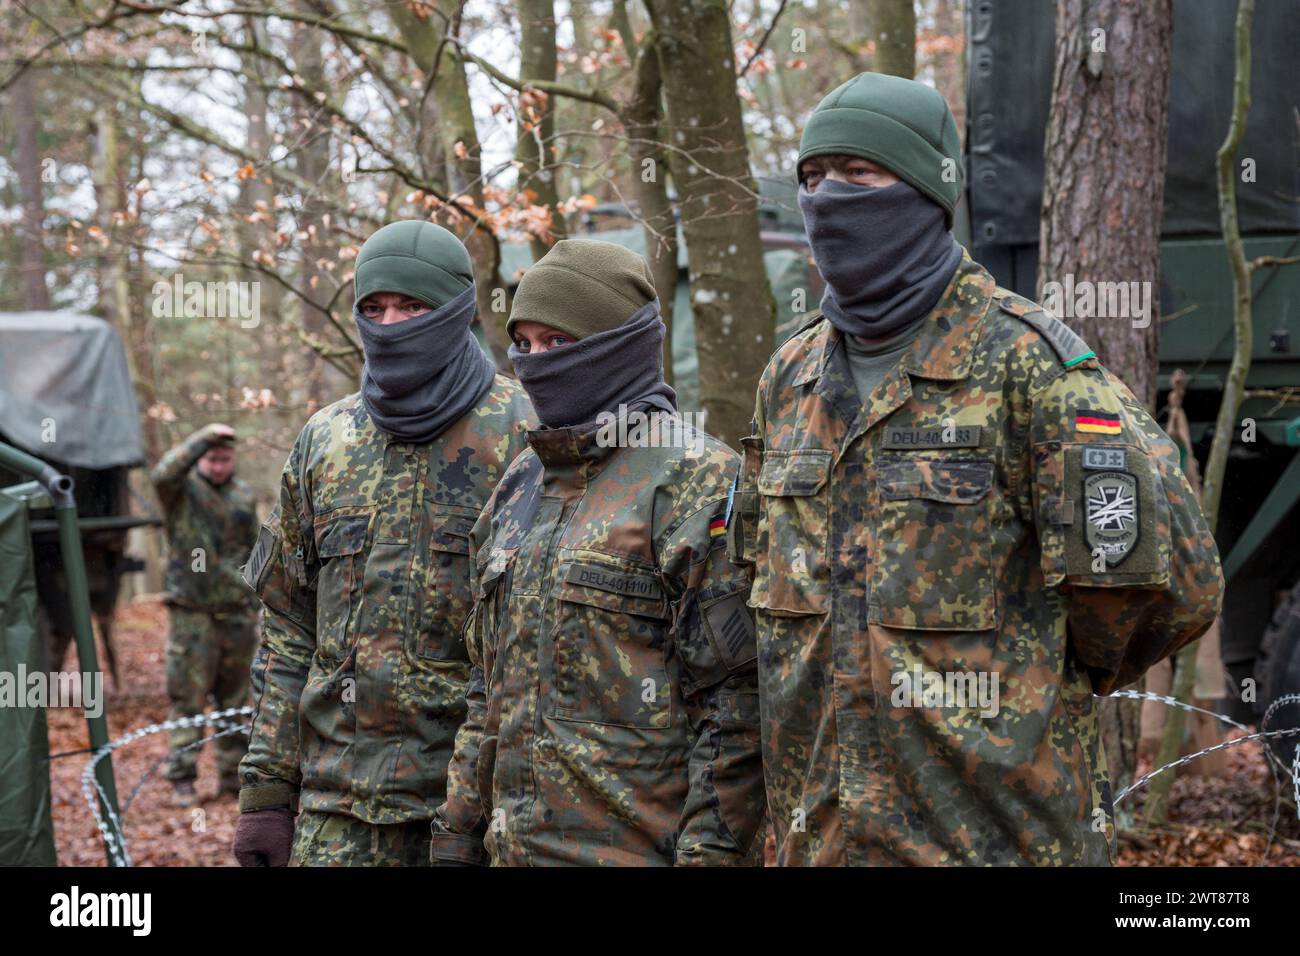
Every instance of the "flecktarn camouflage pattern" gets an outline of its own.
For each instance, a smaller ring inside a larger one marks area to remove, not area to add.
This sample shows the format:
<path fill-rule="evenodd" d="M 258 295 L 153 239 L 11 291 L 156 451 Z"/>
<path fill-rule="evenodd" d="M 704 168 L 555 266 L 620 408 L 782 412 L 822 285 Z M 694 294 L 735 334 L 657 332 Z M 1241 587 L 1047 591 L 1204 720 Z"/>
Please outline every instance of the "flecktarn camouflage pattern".
<path fill-rule="evenodd" d="M 580 428 L 530 431 L 530 449 L 515 461 L 473 530 L 476 604 L 467 639 L 473 664 L 466 722 L 458 735 L 449 774 L 447 801 L 434 821 L 434 855 L 442 861 L 483 862 L 484 849 L 494 865 L 682 865 L 755 863 L 763 810 L 753 618 L 746 604 L 749 580 L 726 557 L 724 511 L 737 456 L 717 440 L 686 427 L 683 447 L 607 447 L 596 429 Z"/>
<path fill-rule="evenodd" d="M 198 474 L 195 464 L 218 438 L 211 425 L 198 431 L 164 455 L 151 474 L 163 510 L 169 555 L 167 582 L 170 623 L 166 654 L 166 685 L 170 703 L 170 720 L 202 714 L 210 700 L 218 709 L 244 706 L 248 696 L 250 662 L 255 648 L 255 602 L 240 578 L 240 565 L 257 535 L 258 523 L 255 494 L 250 485 L 233 475 L 224 484 L 214 485 Z M 168 736 L 171 753 L 166 776 L 175 781 L 196 779 L 198 749 L 184 750 L 204 735 L 202 726 L 173 729 Z M 225 787 L 233 787 L 246 739 L 237 733 L 216 739 L 218 769 Z"/>
<path fill-rule="evenodd" d="M 244 575 L 264 604 L 263 637 L 252 669 L 256 713 L 248 753 L 241 765 L 240 810 L 300 804 L 304 810 L 346 815 L 372 825 L 428 820 L 442 799 L 453 738 L 465 714 L 464 694 L 470 666 L 460 632 L 472 605 L 468 532 L 513 457 L 523 448 L 533 411 L 519 385 L 498 375 L 478 404 L 432 442 L 415 446 L 379 432 L 356 394 L 315 413 L 299 435 L 282 474 L 279 504 L 262 528 Z"/>
<path fill-rule="evenodd" d="M 1223 585 L 1215 543 L 1183 474 L 1176 449 L 1128 389 L 1105 370 L 1078 336 L 1037 306 L 995 287 L 987 271 L 966 257 L 920 335 L 869 398 L 859 400 L 837 330 L 817 316 L 775 354 L 759 385 L 754 434 L 747 439 L 728 531 L 731 555 L 752 570 L 758 638 L 766 783 L 781 864 L 1106 864 L 1114 858 L 1112 806 L 1093 693 L 1108 694 L 1205 631 L 1217 616 Z"/>

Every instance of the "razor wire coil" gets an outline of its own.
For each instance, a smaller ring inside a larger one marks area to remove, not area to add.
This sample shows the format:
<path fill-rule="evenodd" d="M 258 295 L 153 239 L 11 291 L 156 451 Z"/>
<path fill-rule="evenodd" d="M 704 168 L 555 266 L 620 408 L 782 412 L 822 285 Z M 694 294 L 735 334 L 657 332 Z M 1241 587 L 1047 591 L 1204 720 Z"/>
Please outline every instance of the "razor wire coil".
<path fill-rule="evenodd" d="M 180 751 L 197 748 L 218 737 L 251 730 L 251 724 L 226 723 L 232 718 L 253 715 L 254 708 L 247 706 L 202 715 L 166 720 L 129 732 L 95 751 L 82 774 L 82 792 L 115 866 L 131 866 L 121 819 L 146 781 L 152 777 L 165 758 L 160 758 L 140 779 L 125 802 L 120 814 L 114 811 L 95 775 L 95 770 L 100 760 L 117 750 L 146 736 L 175 729 L 221 725 L 217 731 L 183 747 Z M 1178 758 L 1170 763 L 1148 772 L 1122 791 L 1113 801 L 1115 805 L 1160 774 L 1187 764 L 1203 756 L 1252 740 L 1265 740 L 1300 734 L 1300 726 L 1278 730 L 1263 730 L 1251 733 L 1246 725 L 1216 712 L 1180 701 L 1173 697 L 1142 691 L 1123 690 L 1112 693 L 1110 697 L 1153 701 L 1194 713 L 1206 715 L 1244 731 L 1245 735 Z M 1300 743 L 1297 743 L 1291 768 L 1283 765 L 1266 745 L 1263 750 L 1273 774 L 1277 791 L 1273 824 L 1265 851 L 1266 858 L 1275 833 L 1280 806 L 1281 786 L 1278 769 L 1292 777 L 1294 799 L 1300 814 Z M 1266 727 L 1278 708 L 1289 703 L 1300 703 L 1300 694 L 1289 694 L 1274 700 L 1261 719 L 1260 728 Z M 100 809 L 101 805 L 107 809 L 113 826 L 111 830 Z"/>
<path fill-rule="evenodd" d="M 96 750 L 84 769 L 81 778 L 82 794 L 92 812 L 97 827 L 115 866 L 129 867 L 131 863 L 122 823 L 122 815 L 114 810 L 95 774 L 98 763 L 118 749 L 149 735 L 178 729 L 200 727 L 216 724 L 225 724 L 230 718 L 253 715 L 253 707 L 246 706 L 206 714 L 172 719 L 149 725 L 127 733 Z M 219 736 L 251 729 L 251 725 L 230 725 L 212 735 L 206 735 L 191 746 L 198 746 Z M 129 799 L 133 799 L 143 782 L 155 772 L 159 764 L 155 764 L 133 791 Z M 106 821 L 100 807 L 106 808 L 110 820 Z"/>

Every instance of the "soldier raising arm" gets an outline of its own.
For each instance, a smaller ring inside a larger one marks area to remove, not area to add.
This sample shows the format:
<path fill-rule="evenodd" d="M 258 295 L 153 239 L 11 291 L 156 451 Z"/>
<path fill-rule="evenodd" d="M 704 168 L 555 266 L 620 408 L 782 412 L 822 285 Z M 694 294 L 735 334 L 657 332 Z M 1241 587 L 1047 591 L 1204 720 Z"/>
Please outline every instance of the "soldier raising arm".
<path fill-rule="evenodd" d="M 256 620 L 253 600 L 240 581 L 239 563 L 257 534 L 256 496 L 251 486 L 235 476 L 235 432 L 229 425 L 214 423 L 200 429 L 164 455 L 151 474 L 165 517 L 169 556 L 167 575 L 169 630 L 166 654 L 166 680 L 172 720 L 200 715 L 211 699 L 220 710 L 242 706 L 248 698 L 248 669 L 256 644 Z M 198 800 L 193 786 L 197 776 L 198 752 L 192 746 L 204 735 L 201 727 L 181 727 L 169 733 L 171 756 L 166 774 L 173 784 L 175 805 L 191 806 Z M 220 792 L 233 794 L 240 788 L 236 769 L 247 744 L 243 735 L 224 735 L 216 740 Z"/>

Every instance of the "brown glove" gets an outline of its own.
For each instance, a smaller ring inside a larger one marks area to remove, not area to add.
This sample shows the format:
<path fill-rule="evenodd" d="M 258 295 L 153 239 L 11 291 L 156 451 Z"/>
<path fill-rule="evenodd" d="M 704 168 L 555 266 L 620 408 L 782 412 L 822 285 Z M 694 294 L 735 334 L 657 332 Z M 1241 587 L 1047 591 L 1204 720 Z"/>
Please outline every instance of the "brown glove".
<path fill-rule="evenodd" d="M 237 826 L 232 851 L 241 867 L 282 867 L 288 864 L 294 831 L 294 813 L 286 807 L 276 807 L 241 813 Z"/>

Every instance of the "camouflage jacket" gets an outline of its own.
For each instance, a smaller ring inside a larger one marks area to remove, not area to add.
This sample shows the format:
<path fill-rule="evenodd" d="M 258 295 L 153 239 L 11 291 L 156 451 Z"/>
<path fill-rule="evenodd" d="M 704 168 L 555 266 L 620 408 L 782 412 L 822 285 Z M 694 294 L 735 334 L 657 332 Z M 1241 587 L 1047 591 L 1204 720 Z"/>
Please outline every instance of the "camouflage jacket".
<path fill-rule="evenodd" d="M 722 515 L 737 456 L 714 438 L 688 428 L 678 447 L 606 447 L 592 429 L 533 430 L 472 533 L 477 601 L 468 639 L 473 664 L 467 713 L 449 770 L 448 796 L 434 823 L 434 859 L 482 862 L 484 845 L 493 865 L 609 865 L 744 864 L 756 862 L 764 813 L 752 612 L 746 607 L 747 577 L 727 561 Z"/>
<path fill-rule="evenodd" d="M 434 441 L 417 446 L 379 432 L 356 394 L 317 412 L 300 433 L 282 474 L 279 504 L 261 531 L 244 573 L 265 608 L 262 642 L 251 671 L 256 710 L 248 751 L 241 765 L 240 810 L 294 804 L 300 794 L 303 809 L 344 814 L 378 825 L 430 818 L 444 796 L 446 767 L 455 733 L 465 714 L 464 694 L 470 666 L 460 632 L 471 607 L 469 531 L 492 490 L 518 451 L 534 418 L 525 394 L 515 382 L 498 375 L 480 403 Z"/>
<path fill-rule="evenodd" d="M 1106 864 L 1113 859 L 1112 797 L 1098 731 L 1098 700 L 1204 632 L 1217 616 L 1223 584 L 1216 547 L 1169 440 L 1125 385 L 1105 370 L 1078 336 L 1034 304 L 996 287 L 988 272 L 966 257 L 920 335 L 868 399 L 858 399 L 838 331 L 818 316 L 778 350 L 760 380 L 753 436 L 747 437 L 728 538 L 733 557 L 753 570 L 767 789 L 781 864 Z"/>
<path fill-rule="evenodd" d="M 250 607 L 254 601 L 241 580 L 240 567 L 259 531 L 254 489 L 234 475 L 222 485 L 213 485 L 203 478 L 194 466 L 212 444 L 213 436 L 210 426 L 196 432 L 166 453 L 150 473 L 164 513 L 169 559 L 165 584 L 170 602 L 196 610 L 226 610 Z"/>

